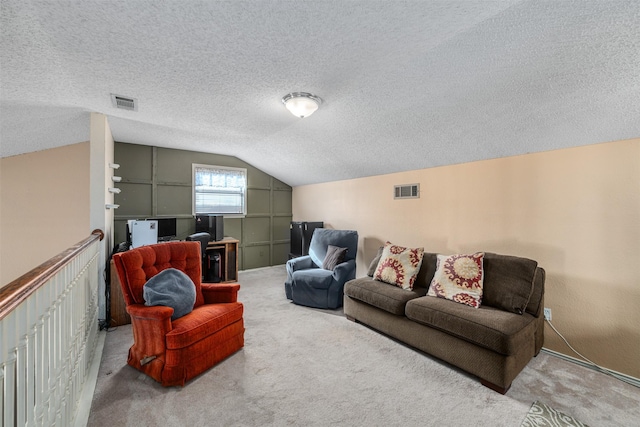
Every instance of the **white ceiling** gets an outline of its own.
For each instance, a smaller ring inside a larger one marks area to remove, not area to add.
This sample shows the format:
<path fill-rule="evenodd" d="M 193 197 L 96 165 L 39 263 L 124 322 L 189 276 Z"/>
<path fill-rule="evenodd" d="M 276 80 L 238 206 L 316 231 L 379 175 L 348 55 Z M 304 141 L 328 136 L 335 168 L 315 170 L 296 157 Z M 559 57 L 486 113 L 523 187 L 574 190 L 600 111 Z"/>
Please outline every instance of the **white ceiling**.
<path fill-rule="evenodd" d="M 288 1 L 102 0 L 65 1 L 1 0 L 0 156 L 5 157 L 89 140 L 89 112 L 106 113 L 115 141 L 233 155 L 293 186 L 353 178 L 640 137 L 640 1 L 582 0 L 347 1 L 343 0 Z M 311 91 L 325 101 L 313 116 L 303 119 L 292 117 L 279 100 L 291 91 Z M 111 104 L 110 93 L 138 98 L 139 112 L 115 109 Z"/>

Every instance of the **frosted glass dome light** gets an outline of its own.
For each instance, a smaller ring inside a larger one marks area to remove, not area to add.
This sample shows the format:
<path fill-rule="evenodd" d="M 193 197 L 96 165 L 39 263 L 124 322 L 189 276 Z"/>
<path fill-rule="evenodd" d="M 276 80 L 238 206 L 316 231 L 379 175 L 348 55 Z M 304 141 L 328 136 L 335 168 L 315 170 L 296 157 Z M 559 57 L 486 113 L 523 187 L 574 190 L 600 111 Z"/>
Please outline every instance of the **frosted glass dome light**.
<path fill-rule="evenodd" d="M 320 98 L 312 94 L 304 92 L 294 92 L 286 95 L 282 98 L 282 102 L 285 106 L 294 116 L 302 118 L 308 117 L 317 110 L 322 102 Z"/>

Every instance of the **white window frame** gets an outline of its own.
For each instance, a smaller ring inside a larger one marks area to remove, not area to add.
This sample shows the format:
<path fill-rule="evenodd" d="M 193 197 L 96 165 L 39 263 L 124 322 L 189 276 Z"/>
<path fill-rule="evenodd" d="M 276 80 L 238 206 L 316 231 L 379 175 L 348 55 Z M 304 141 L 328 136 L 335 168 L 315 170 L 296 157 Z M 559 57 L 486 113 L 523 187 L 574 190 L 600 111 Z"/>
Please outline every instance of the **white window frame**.
<path fill-rule="evenodd" d="M 195 217 L 196 214 L 211 214 L 222 215 L 225 217 L 237 217 L 242 218 L 246 216 L 247 210 L 247 168 L 237 168 L 224 166 L 201 164 L 192 163 L 192 213 Z M 221 170 L 240 171 L 244 176 L 244 187 L 241 192 L 242 194 L 242 213 L 214 212 L 196 212 L 196 169 L 202 169 Z"/>

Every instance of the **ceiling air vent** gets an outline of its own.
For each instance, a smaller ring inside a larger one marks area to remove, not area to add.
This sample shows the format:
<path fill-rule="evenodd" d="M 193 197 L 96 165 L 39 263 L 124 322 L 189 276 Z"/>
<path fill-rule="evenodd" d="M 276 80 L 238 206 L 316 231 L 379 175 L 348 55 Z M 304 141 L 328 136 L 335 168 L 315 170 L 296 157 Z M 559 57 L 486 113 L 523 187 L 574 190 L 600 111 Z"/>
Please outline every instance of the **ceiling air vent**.
<path fill-rule="evenodd" d="M 111 94 L 112 103 L 115 108 L 123 109 L 133 111 L 138 111 L 137 104 L 137 100 L 133 98 L 129 97 L 122 96 L 114 94 Z"/>
<path fill-rule="evenodd" d="M 419 184 L 411 184 L 407 185 L 398 185 L 394 186 L 394 199 L 419 198 Z"/>

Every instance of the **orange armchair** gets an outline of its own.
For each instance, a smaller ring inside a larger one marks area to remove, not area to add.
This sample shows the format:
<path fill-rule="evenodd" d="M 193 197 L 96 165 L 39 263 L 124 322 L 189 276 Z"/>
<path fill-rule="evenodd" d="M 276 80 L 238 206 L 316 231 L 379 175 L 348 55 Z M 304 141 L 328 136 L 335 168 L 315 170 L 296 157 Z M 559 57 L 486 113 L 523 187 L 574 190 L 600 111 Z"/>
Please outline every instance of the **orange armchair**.
<path fill-rule="evenodd" d="M 236 300 L 240 284 L 201 283 L 201 258 L 200 243 L 196 241 L 170 242 L 145 246 L 112 255 L 113 261 L 120 280 L 127 311 L 131 317 L 134 339 L 134 345 L 129 349 L 128 364 L 148 375 L 165 386 L 183 385 L 188 381 L 242 348 L 244 344 L 243 304 Z M 173 308 L 164 306 L 145 306 L 143 287 L 147 280 L 166 268 L 175 268 L 187 274 L 195 284 L 196 298 L 192 312 L 172 321 Z"/>

